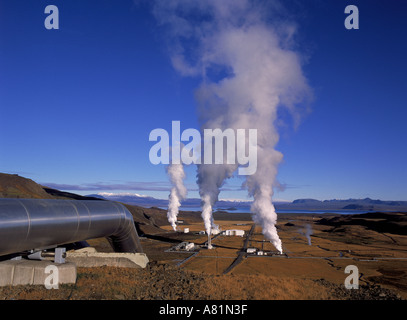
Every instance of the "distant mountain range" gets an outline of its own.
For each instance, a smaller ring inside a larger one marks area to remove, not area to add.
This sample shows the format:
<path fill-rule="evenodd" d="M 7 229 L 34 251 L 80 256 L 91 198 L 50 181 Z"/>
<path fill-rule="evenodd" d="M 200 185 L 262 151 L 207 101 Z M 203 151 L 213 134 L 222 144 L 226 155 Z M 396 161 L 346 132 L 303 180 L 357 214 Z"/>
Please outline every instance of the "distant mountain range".
<path fill-rule="evenodd" d="M 94 197 L 114 201 L 145 207 L 164 207 L 164 208 L 168 206 L 168 199 L 158 199 L 153 197 L 136 194 L 122 193 L 115 194 L 113 193 L 99 193 L 95 194 L 87 195 L 87 197 Z M 227 210 L 232 210 L 240 208 L 247 208 L 251 206 L 251 201 L 237 200 L 221 200 L 217 202 L 216 207 L 219 209 Z M 182 208 L 196 208 L 200 207 L 201 200 L 197 198 L 190 198 L 182 202 Z"/>
<path fill-rule="evenodd" d="M 155 207 L 167 209 L 168 204 L 168 199 L 157 199 L 153 197 L 129 193 L 102 193 L 83 196 L 42 186 L 31 180 L 14 174 L 8 174 L 0 173 L 0 198 L 27 198 L 50 199 L 73 199 L 82 200 L 103 199 L 121 202 L 127 204 L 141 207 L 138 211 L 147 211 L 142 208 L 147 208 Z M 326 212 L 339 211 L 347 211 L 356 213 L 373 211 L 390 212 L 407 212 L 407 201 L 387 201 L 364 198 L 366 199 L 326 200 L 322 201 L 314 199 L 298 199 L 291 202 L 273 202 L 278 211 L 287 210 L 328 211 Z M 216 203 L 215 211 L 225 211 L 248 212 L 252 202 L 243 200 L 221 200 Z M 181 210 L 199 211 L 200 203 L 200 199 L 194 198 L 183 201 Z"/>
<path fill-rule="evenodd" d="M 337 210 L 344 211 L 380 211 L 407 212 L 407 201 L 387 201 L 364 198 L 366 199 L 326 200 L 322 201 L 314 199 L 298 199 L 291 202 L 273 202 L 277 210 L 311 210 L 324 211 L 322 210 L 333 211 Z M 166 208 L 168 205 L 168 200 L 164 199 L 157 199 L 153 197 L 134 194 L 99 193 L 95 194 L 87 195 L 87 197 L 95 197 L 145 207 L 157 207 Z M 240 210 L 248 211 L 252 202 L 243 200 L 221 200 L 216 203 L 215 210 L 239 211 Z M 200 208 L 200 199 L 192 198 L 182 202 L 182 207 L 184 210 Z"/>
<path fill-rule="evenodd" d="M 342 200 L 338 199 L 328 200 L 321 201 L 313 199 L 299 199 L 287 204 L 280 204 L 279 207 L 281 209 L 296 209 L 301 210 L 302 208 L 305 210 L 346 210 L 353 211 L 351 210 L 364 211 L 388 211 L 407 212 L 407 201 L 389 201 L 377 200 L 369 198 L 362 199 L 346 199 Z"/>

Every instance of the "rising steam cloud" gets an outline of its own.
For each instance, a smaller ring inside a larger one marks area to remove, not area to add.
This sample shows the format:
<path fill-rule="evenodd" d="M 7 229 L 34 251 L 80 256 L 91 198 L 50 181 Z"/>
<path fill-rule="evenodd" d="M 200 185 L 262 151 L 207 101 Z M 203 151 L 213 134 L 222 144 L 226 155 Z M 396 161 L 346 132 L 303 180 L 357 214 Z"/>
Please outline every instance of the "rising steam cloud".
<path fill-rule="evenodd" d="M 182 164 L 176 164 L 170 163 L 167 168 L 167 173 L 173 186 L 170 193 L 169 198 L 169 203 L 167 215 L 168 220 L 173 228 L 174 231 L 176 231 L 176 226 L 177 218 L 179 211 L 179 207 L 181 206 L 181 202 L 186 198 L 187 194 L 187 190 L 183 182 L 185 178 L 185 173 Z"/>
<path fill-rule="evenodd" d="M 174 68 L 183 76 L 201 76 L 203 80 L 196 92 L 201 129 L 257 129 L 257 170 L 255 174 L 246 177 L 244 184 L 253 200 L 251 208 L 254 222 L 260 225 L 266 238 L 271 241 L 278 251 L 282 253 L 282 244 L 276 229 L 277 216 L 272 202 L 273 188 L 276 183 L 277 168 L 283 157 L 275 148 L 280 138 L 277 130 L 278 110 L 283 107 L 292 115 L 292 119 L 297 123 L 301 113 L 298 107 L 309 95 L 310 91 L 302 72 L 300 55 L 291 49 L 294 43 L 295 26 L 279 17 L 274 24 L 273 16 L 279 6 L 277 1 L 224 0 L 191 1 L 187 0 L 161 1 L 155 1 L 154 13 L 159 22 L 166 27 L 171 44 L 171 58 Z M 232 177 L 239 165 L 198 164 L 197 181 L 202 202 L 202 215 L 208 235 L 214 224 L 211 210 L 218 199 L 221 188 L 227 179 Z"/>
<path fill-rule="evenodd" d="M 312 245 L 311 236 L 313 233 L 313 232 L 312 228 L 310 224 L 306 224 L 304 227 L 304 229 L 300 230 L 299 233 L 305 236 L 307 240 L 308 244 L 308 245 Z"/>

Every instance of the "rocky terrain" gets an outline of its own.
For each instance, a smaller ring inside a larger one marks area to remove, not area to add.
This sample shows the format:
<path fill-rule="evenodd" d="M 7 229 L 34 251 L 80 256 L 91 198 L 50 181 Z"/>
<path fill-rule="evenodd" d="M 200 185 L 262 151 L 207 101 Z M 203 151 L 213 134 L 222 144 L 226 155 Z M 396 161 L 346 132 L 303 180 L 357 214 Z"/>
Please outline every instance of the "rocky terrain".
<path fill-rule="evenodd" d="M 97 300 L 107 299 L 112 300 L 259 300 L 280 299 L 295 300 L 299 299 L 350 300 L 397 300 L 401 297 L 389 290 L 379 286 L 365 285 L 361 286 L 359 290 L 348 290 L 343 287 L 324 280 L 301 280 L 296 284 L 290 279 L 257 275 L 236 276 L 232 275 L 213 275 L 189 271 L 169 265 L 156 264 L 152 263 L 147 269 L 135 269 L 106 267 L 78 269 L 78 279 L 76 285 L 61 285 L 58 290 L 48 290 L 41 286 L 0 287 L 0 299 L 10 300 L 19 299 Z"/>

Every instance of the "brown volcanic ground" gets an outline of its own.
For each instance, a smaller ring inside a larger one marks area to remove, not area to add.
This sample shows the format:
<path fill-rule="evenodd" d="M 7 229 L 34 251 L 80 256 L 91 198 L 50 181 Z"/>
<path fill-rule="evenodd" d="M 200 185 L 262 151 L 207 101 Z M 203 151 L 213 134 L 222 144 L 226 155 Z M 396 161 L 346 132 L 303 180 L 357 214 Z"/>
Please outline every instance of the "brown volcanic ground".
<path fill-rule="evenodd" d="M 277 227 L 282 240 L 285 256 L 269 255 L 265 256 L 249 255 L 241 253 L 245 245 L 271 253 L 275 250 L 269 242 L 265 242 L 260 227 L 256 227 L 247 242 L 245 238 L 221 235 L 213 239 L 214 250 L 202 249 L 193 253 L 166 251 L 181 241 L 193 242 L 197 245 L 205 244 L 207 237 L 197 233 L 204 228 L 199 212 L 183 212 L 179 214 L 180 229 L 189 228 L 190 233 L 174 232 L 168 224 L 165 211 L 157 208 L 144 208 L 126 205 L 132 214 L 145 252 L 150 260 L 149 267 L 142 269 L 104 267 L 98 268 L 78 268 L 78 276 L 76 285 L 61 285 L 59 290 L 48 290 L 41 286 L 0 287 L 0 299 L 213 299 L 392 299 L 407 298 L 407 250 L 406 213 L 397 213 L 339 216 L 341 215 L 280 214 Z M 79 199 L 87 199 L 80 196 L 43 187 L 28 179 L 12 175 L 0 174 L 0 197 Z M 253 224 L 250 215 L 238 213 L 216 213 L 214 217 L 222 229 L 243 229 L 248 233 Z M 346 290 L 343 284 L 348 275 L 343 272 L 347 265 L 356 265 L 360 271 L 359 290 Z M 87 242 L 101 251 L 111 252 L 111 248 L 105 239 L 92 239 Z M 311 246 L 305 236 L 306 224 L 312 228 Z M 229 273 L 223 274 L 237 258 L 240 253 L 241 259 Z"/>
<path fill-rule="evenodd" d="M 46 199 L 50 199 L 54 197 L 49 194 L 39 185 L 33 181 L 16 175 L 0 173 L 0 198 L 29 198 Z"/>

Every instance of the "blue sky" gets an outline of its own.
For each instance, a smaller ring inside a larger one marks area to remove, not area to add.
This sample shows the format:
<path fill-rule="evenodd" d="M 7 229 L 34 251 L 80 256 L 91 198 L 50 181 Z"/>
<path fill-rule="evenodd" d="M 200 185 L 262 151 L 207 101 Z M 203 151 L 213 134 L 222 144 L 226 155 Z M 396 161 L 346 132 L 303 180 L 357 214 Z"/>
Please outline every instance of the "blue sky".
<path fill-rule="evenodd" d="M 201 80 L 197 77 L 183 77 L 172 67 L 164 30 L 158 26 L 148 2 L 79 0 L 62 1 L 0 0 L 0 172 L 17 173 L 41 183 L 82 194 L 101 192 L 131 192 L 167 198 L 170 186 L 163 165 L 151 165 L 148 155 L 153 143 L 147 140 L 152 129 L 159 128 L 170 129 L 172 120 L 181 120 L 181 129 L 199 128 L 194 93 Z M 284 1 L 287 15 L 297 24 L 296 49 L 305 59 L 303 71 L 314 93 L 310 112 L 297 128 L 281 127 L 277 149 L 285 155 L 279 168 L 278 181 L 286 187 L 284 191 L 276 190 L 275 198 L 289 200 L 300 198 L 332 199 L 337 198 L 376 198 L 392 200 L 407 200 L 407 131 L 405 125 L 407 117 L 407 41 L 404 35 L 407 30 L 407 0 L 378 1 L 374 0 L 356 1 L 319 0 L 297 1 Z M 44 26 L 44 8 L 51 3 L 59 7 L 60 30 L 47 30 Z M 229 179 L 219 197 L 246 199 L 246 191 L 240 189 L 241 178 Z M 360 30 L 346 30 L 344 8 L 349 4 L 357 5 L 360 13 Z M 196 167 L 186 167 L 189 197 L 197 197 Z"/>

